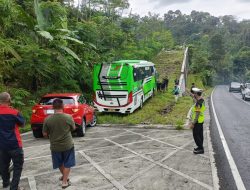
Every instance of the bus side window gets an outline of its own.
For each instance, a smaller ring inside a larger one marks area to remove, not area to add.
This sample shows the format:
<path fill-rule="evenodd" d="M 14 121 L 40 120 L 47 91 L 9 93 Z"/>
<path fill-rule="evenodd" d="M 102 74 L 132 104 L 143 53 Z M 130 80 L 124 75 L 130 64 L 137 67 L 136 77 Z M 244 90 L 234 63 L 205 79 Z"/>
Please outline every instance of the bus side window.
<path fill-rule="evenodd" d="M 135 68 L 133 73 L 134 75 L 134 81 L 137 81 L 137 73 L 135 72 Z"/>
<path fill-rule="evenodd" d="M 133 73 L 135 83 L 137 80 L 138 82 L 138 69 L 137 68 L 133 68 Z"/>
<path fill-rule="evenodd" d="M 153 66 L 150 67 L 150 73 L 151 71 L 150 76 L 153 76 L 155 74 L 155 70 Z"/>
<path fill-rule="evenodd" d="M 145 68 L 143 67 L 141 67 L 139 68 L 140 74 L 139 80 L 143 80 L 145 77 L 146 73 L 145 72 Z"/>

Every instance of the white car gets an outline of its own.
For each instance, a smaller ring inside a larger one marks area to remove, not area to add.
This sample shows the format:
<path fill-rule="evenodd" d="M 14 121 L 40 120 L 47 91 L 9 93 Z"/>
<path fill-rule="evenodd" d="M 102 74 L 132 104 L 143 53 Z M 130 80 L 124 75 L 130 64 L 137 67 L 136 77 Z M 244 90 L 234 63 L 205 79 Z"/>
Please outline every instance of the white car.
<path fill-rule="evenodd" d="M 240 92 L 241 90 L 241 83 L 237 82 L 231 82 L 229 86 L 229 92 Z"/>
<path fill-rule="evenodd" d="M 242 90 L 242 99 L 245 100 L 250 99 L 250 83 L 245 83 L 244 88 Z"/>

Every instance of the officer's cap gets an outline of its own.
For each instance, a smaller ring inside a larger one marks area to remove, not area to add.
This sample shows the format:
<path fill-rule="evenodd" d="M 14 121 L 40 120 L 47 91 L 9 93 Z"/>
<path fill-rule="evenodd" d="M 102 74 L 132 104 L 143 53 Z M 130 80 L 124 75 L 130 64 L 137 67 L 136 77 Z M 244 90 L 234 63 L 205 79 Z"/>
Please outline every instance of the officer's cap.
<path fill-rule="evenodd" d="M 193 88 L 192 89 L 194 93 L 202 92 L 202 89 L 196 88 L 197 87 Z"/>

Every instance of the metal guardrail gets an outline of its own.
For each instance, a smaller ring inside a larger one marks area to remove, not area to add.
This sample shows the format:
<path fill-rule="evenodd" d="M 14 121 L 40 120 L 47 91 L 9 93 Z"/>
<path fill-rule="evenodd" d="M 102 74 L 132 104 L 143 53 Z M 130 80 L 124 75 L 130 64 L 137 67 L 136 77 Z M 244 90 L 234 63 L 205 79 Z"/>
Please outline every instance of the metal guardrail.
<path fill-rule="evenodd" d="M 187 82 L 188 70 L 188 46 L 185 50 L 184 55 L 184 57 L 181 70 L 181 74 L 179 79 L 180 95 L 181 97 L 183 94 L 184 92 L 185 94 Z"/>

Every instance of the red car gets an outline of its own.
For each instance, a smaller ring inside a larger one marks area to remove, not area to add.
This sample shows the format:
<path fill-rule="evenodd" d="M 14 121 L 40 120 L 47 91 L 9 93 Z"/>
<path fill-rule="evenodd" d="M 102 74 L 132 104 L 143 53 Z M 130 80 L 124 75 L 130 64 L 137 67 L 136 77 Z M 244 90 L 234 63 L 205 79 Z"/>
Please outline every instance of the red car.
<path fill-rule="evenodd" d="M 42 132 L 43 123 L 45 118 L 49 115 L 54 113 L 54 109 L 53 111 L 52 106 L 53 101 L 55 98 L 59 98 L 63 100 L 64 106 L 64 113 L 66 113 L 72 115 L 76 125 L 76 134 L 81 137 L 85 135 L 86 125 L 92 126 L 92 127 L 96 125 L 96 121 L 97 119 L 94 110 L 95 109 L 88 105 L 87 106 L 85 98 L 80 94 L 78 93 L 62 93 L 58 94 L 48 94 L 42 97 L 38 104 L 37 104 L 32 108 L 31 125 L 34 137 L 39 138 L 43 137 Z"/>

